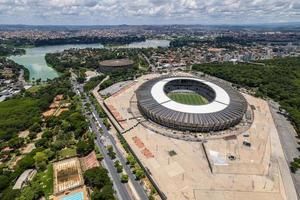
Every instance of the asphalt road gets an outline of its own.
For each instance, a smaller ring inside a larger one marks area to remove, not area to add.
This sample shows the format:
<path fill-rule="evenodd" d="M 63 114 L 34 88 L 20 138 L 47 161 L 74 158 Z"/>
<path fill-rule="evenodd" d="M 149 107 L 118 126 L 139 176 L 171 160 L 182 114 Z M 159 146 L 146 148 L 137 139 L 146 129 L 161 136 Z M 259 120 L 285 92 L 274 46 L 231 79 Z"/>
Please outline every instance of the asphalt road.
<path fill-rule="evenodd" d="M 103 156 L 102 164 L 103 164 L 108 171 L 111 179 L 113 183 L 113 186 L 117 194 L 118 199 L 123 200 L 130 200 L 132 199 L 127 190 L 125 186 L 125 184 L 121 183 L 120 177 L 115 168 L 113 160 L 111 160 L 107 153 L 108 153 L 105 146 L 102 142 L 101 139 L 101 135 L 97 127 L 96 123 L 91 116 L 86 116 L 86 117 L 89 121 L 93 132 L 96 133 L 95 146 L 96 144 Z M 75 79 L 72 79 L 71 81 L 73 85 L 74 89 L 79 96 L 83 91 L 82 87 L 81 87 L 76 83 Z M 87 103 L 90 100 L 86 98 Z M 85 97 L 87 97 L 86 94 Z"/>
<path fill-rule="evenodd" d="M 103 136 L 108 139 L 113 147 L 116 154 L 117 159 L 119 160 L 128 176 L 138 195 L 141 200 L 145 200 L 149 199 L 145 191 L 139 181 L 136 181 L 135 178 L 130 169 L 126 164 L 126 160 L 117 148 L 116 143 L 113 137 L 108 131 L 102 120 L 99 116 L 95 108 L 95 107 L 90 100 L 89 96 L 84 93 L 83 86 L 78 84 L 77 83 L 73 78 L 72 83 L 73 85 L 79 94 L 84 94 L 87 104 L 88 102 L 91 106 L 91 110 L 95 118 L 96 122 L 92 120 L 94 119 L 89 118 L 90 121 L 92 126 L 93 131 L 96 133 L 97 139 L 95 144 L 98 146 L 102 153 L 104 157 L 104 162 L 107 168 L 108 169 L 112 179 L 116 190 L 119 197 L 123 200 L 131 199 L 130 196 L 123 183 L 120 182 L 119 174 L 117 173 L 113 162 L 107 154 L 107 151 L 104 144 L 102 143 L 101 139 L 101 135 L 95 123 L 97 122 L 103 132 Z"/>
<path fill-rule="evenodd" d="M 288 165 L 290 165 L 290 162 L 295 158 L 300 156 L 300 153 L 298 149 L 300 147 L 298 144 L 299 140 L 296 137 L 296 133 L 293 127 L 290 122 L 289 122 L 285 116 L 279 113 L 278 104 L 277 104 L 273 102 L 269 102 L 271 112 L 276 125 L 276 126 L 279 136 L 283 149 L 285 156 L 286 162 L 287 160 Z M 300 170 L 298 170 L 297 173 L 291 173 L 296 189 L 297 194 L 299 200 L 300 194 Z"/>
<path fill-rule="evenodd" d="M 148 198 L 148 197 L 142 186 L 139 181 L 136 181 L 135 178 L 130 169 L 129 166 L 126 165 L 126 160 L 120 152 L 121 151 L 119 151 L 113 136 L 109 133 L 105 125 L 104 125 L 102 120 L 99 116 L 93 104 L 91 104 L 92 112 L 93 114 L 94 112 L 94 116 L 99 124 L 103 132 L 103 134 L 110 142 L 113 147 L 115 152 L 116 152 L 116 156 L 122 165 L 125 171 L 128 175 L 134 187 L 140 198 L 140 199 L 145 200 L 149 199 Z M 89 103 L 90 101 L 88 96 L 86 96 Z"/>
<path fill-rule="evenodd" d="M 123 183 L 121 183 L 119 174 L 117 172 L 114 166 L 114 163 L 107 154 L 108 153 L 100 138 L 100 134 L 95 124 L 93 122 L 92 125 L 92 129 L 95 134 L 96 132 L 97 138 L 95 141 L 95 145 L 96 144 L 103 155 L 104 157 L 102 161 L 102 164 L 104 164 L 106 168 L 107 169 L 108 169 L 110 176 L 113 181 L 114 185 L 114 187 L 120 200 L 130 200 L 131 198 L 126 188 L 125 188 Z"/>

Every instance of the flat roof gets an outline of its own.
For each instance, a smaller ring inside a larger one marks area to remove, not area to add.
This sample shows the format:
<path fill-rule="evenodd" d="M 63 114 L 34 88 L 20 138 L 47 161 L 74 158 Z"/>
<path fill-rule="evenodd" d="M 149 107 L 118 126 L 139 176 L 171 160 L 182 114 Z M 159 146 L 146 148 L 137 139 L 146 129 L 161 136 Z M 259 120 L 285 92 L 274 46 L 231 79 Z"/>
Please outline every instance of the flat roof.
<path fill-rule="evenodd" d="M 222 88 L 215 84 L 211 82 L 200 79 L 189 77 L 184 77 L 184 79 L 197 81 L 207 85 L 212 88 L 215 92 L 216 96 L 214 100 L 208 104 L 202 105 L 188 105 L 176 102 L 172 100 L 165 94 L 164 89 L 165 84 L 169 82 L 174 80 L 183 79 L 182 77 L 175 77 L 173 78 L 168 78 L 161 80 L 154 84 L 151 90 L 151 93 L 154 99 L 160 104 L 165 107 L 175 111 L 189 113 L 212 113 L 220 111 L 224 109 L 228 106 L 230 102 L 230 98 L 226 91 Z"/>
<path fill-rule="evenodd" d="M 131 60 L 126 58 L 124 59 L 117 59 L 105 60 L 101 62 L 100 61 L 100 65 L 105 66 L 118 67 L 122 66 L 126 66 L 134 64 L 135 63 Z"/>

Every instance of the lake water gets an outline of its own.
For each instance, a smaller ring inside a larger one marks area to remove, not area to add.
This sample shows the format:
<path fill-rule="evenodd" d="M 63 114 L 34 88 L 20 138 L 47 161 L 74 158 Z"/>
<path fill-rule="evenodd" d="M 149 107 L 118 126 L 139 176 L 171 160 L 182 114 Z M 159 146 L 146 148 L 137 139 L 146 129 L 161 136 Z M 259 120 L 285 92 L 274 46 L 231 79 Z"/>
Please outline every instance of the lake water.
<path fill-rule="evenodd" d="M 52 79 L 60 75 L 52 68 L 48 66 L 45 60 L 45 54 L 48 53 L 60 52 L 61 51 L 72 48 L 104 48 L 104 46 L 100 44 L 77 44 L 79 45 L 73 44 L 75 45 L 63 45 L 49 46 L 30 48 L 26 48 L 26 54 L 19 56 L 12 56 L 9 58 L 17 63 L 25 66 L 29 70 L 30 74 L 30 80 L 39 79 L 39 78 L 43 80 Z M 152 48 L 161 47 L 168 47 L 170 42 L 167 40 L 147 40 L 143 42 L 135 42 L 128 45 L 120 46 L 116 46 L 123 48 L 141 48 L 154 47 Z"/>
<path fill-rule="evenodd" d="M 103 48 L 103 45 L 97 44 L 86 44 L 82 45 L 66 45 L 48 46 L 32 48 L 26 48 L 26 53 L 25 55 L 17 56 L 11 56 L 10 58 L 17 63 L 21 65 L 24 65 L 28 70 L 29 68 L 30 76 L 30 80 L 35 79 L 39 79 L 39 78 L 43 80 L 52 79 L 56 77 L 58 77 L 58 73 L 52 68 L 48 66 L 45 60 L 45 57 L 46 53 L 52 53 L 61 51 L 72 48 Z"/>

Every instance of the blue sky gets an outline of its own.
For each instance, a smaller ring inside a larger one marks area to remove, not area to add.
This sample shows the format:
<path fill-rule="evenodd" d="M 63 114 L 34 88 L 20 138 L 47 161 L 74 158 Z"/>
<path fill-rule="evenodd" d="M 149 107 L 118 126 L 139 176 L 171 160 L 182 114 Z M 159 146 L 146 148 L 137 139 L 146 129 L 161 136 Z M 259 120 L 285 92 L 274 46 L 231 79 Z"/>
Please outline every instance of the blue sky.
<path fill-rule="evenodd" d="M 120 24 L 195 24 L 242 24 L 265 23 L 296 22 L 300 22 L 300 0 L 0 0 L 0 24 L 25 24 L 82 25 L 97 25 Z"/>

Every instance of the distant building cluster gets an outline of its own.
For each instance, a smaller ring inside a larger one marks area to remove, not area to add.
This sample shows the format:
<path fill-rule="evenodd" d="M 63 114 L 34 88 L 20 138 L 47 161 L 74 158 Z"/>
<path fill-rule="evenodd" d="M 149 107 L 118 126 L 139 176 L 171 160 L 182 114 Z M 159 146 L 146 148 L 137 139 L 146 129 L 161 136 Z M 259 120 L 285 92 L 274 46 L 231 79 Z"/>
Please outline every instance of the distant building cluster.
<path fill-rule="evenodd" d="M 171 48 L 164 51 L 159 49 L 154 51 L 150 58 L 151 62 L 159 69 L 171 68 L 178 68 L 188 66 L 194 64 L 198 64 L 212 62 L 249 62 L 257 60 L 264 60 L 279 57 L 296 56 L 300 56 L 300 46 L 294 45 L 291 42 L 287 45 L 277 45 L 273 46 L 269 45 L 260 45 L 250 46 L 234 45 L 234 48 L 231 49 L 227 48 L 213 48 L 208 45 L 199 46 L 195 47 L 186 46 L 178 48 Z"/>
<path fill-rule="evenodd" d="M 25 88 L 30 87 L 26 83 L 24 77 L 24 70 L 16 67 L 13 63 L 6 59 L 0 59 L 0 102 L 5 100 L 7 98 L 19 93 L 23 88 Z"/>

